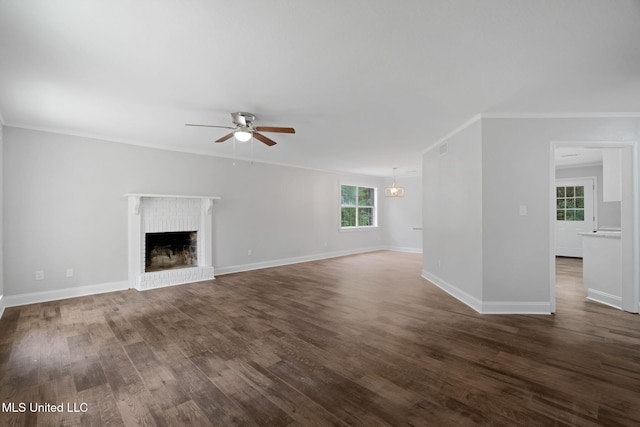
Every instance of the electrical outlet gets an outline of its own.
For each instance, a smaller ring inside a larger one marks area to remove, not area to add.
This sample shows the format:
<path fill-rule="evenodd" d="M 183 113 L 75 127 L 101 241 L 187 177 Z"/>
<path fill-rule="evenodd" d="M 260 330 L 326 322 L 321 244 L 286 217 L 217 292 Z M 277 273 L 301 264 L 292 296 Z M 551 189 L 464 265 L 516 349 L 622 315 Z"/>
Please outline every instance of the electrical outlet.
<path fill-rule="evenodd" d="M 42 270 L 38 270 L 36 271 L 35 272 L 35 280 L 41 281 L 39 280 L 44 280 L 44 271 Z"/>
<path fill-rule="evenodd" d="M 66 271 L 66 277 L 73 277 L 73 275 L 74 273 L 72 268 L 68 268 Z"/>
<path fill-rule="evenodd" d="M 248 256 L 252 256 L 252 251 L 250 248 L 248 251 Z"/>

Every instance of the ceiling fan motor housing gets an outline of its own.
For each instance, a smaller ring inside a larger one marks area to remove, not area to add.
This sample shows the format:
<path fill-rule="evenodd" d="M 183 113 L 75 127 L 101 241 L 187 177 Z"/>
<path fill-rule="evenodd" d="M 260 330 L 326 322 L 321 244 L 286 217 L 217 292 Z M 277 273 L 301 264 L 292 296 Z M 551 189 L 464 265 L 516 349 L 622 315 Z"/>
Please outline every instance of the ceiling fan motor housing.
<path fill-rule="evenodd" d="M 251 126 L 256 119 L 255 115 L 251 113 L 243 112 L 232 113 L 233 119 L 233 121 L 236 125 L 241 126 L 251 127 Z"/>

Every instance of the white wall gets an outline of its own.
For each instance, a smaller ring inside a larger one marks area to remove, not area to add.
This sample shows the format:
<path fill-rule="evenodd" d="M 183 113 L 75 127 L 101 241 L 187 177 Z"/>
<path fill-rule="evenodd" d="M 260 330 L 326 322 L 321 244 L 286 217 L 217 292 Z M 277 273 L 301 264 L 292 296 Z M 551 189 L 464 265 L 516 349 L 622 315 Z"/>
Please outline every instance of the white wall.
<path fill-rule="evenodd" d="M 412 177 L 397 177 L 396 182 L 399 187 L 404 187 L 405 191 L 405 197 L 401 198 L 383 198 L 383 188 L 381 188 L 381 204 L 384 208 L 385 214 L 385 231 L 387 240 L 391 249 L 395 250 L 411 252 L 422 252 L 422 231 L 414 229 L 417 228 L 422 228 L 422 176 L 414 176 Z M 385 187 L 391 185 L 393 179 L 388 178 L 384 184 Z"/>
<path fill-rule="evenodd" d="M 539 303 L 550 300 L 550 212 L 549 208 L 550 146 L 550 141 L 580 141 L 637 140 L 639 120 L 634 118 L 594 118 L 572 119 L 559 118 L 509 119 L 488 118 L 482 120 L 484 241 L 483 248 L 483 294 L 484 300 L 507 304 L 511 302 Z M 527 205 L 528 215 L 523 217 L 519 215 L 519 205 Z"/>
<path fill-rule="evenodd" d="M 3 149 L 4 144 L 3 141 L 3 123 L 0 117 L 0 316 L 2 315 L 3 309 L 4 281 L 3 250 L 4 244 L 3 231 L 4 227 L 3 216 L 4 206 L 3 199 L 4 190 L 3 179 L 4 174 Z"/>
<path fill-rule="evenodd" d="M 552 310 L 550 290 L 551 274 L 551 190 L 551 141 L 635 141 L 639 139 L 640 118 L 480 118 L 448 138 L 449 152 L 441 157 L 437 146 L 423 154 L 423 218 L 424 226 L 423 275 L 478 311 L 486 313 L 543 313 Z M 520 215 L 523 206 L 527 215 Z"/>
<path fill-rule="evenodd" d="M 346 175 L 259 163 L 253 163 L 228 159 L 173 152 L 51 133 L 4 127 L 5 205 L 5 296 L 127 281 L 127 200 L 123 195 L 127 192 L 222 196 L 214 205 L 214 263 L 216 274 L 310 258 L 358 252 L 388 247 L 383 228 L 365 231 L 340 232 L 339 184 L 344 183 L 383 187 L 386 182 L 378 178 Z M 45 270 L 45 280 L 34 281 L 35 270 Z M 74 276 L 68 279 L 65 274 L 67 268 L 73 268 Z M 380 209 L 381 223 L 386 224 L 385 209 Z"/>
<path fill-rule="evenodd" d="M 575 178 L 597 176 L 597 201 L 598 227 L 615 227 L 619 228 L 621 225 L 621 206 L 620 202 L 603 202 L 603 169 L 602 165 L 590 165 L 592 166 L 570 167 L 556 167 L 556 179 Z"/>
<path fill-rule="evenodd" d="M 439 146 L 427 151 L 423 157 L 423 276 L 474 307 L 482 299 L 482 242 L 483 235 L 482 220 L 483 216 L 482 183 L 483 172 L 482 157 L 481 124 L 479 120 L 447 140 L 448 152 L 441 156 Z"/>

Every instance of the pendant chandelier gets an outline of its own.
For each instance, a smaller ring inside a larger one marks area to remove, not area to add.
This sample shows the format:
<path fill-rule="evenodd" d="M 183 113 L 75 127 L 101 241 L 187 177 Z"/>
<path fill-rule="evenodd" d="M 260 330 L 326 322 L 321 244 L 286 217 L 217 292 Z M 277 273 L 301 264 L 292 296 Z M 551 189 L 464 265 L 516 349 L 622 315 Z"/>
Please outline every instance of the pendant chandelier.
<path fill-rule="evenodd" d="M 404 188 L 402 187 L 398 187 L 395 180 L 395 172 L 396 168 L 393 168 L 393 182 L 391 186 L 387 187 L 385 187 L 385 192 L 384 190 L 385 197 L 389 198 L 393 198 L 404 197 Z"/>

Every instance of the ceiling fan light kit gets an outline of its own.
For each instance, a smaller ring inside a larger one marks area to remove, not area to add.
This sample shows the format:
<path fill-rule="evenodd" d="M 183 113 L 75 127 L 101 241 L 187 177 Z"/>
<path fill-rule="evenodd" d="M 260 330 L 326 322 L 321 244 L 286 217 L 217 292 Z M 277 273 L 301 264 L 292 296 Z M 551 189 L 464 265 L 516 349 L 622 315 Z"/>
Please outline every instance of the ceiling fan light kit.
<path fill-rule="evenodd" d="M 230 113 L 235 127 L 227 126 L 208 125 L 198 124 L 184 124 L 188 126 L 209 127 L 231 129 L 232 132 L 219 138 L 215 143 L 223 142 L 233 137 L 240 142 L 247 142 L 253 137 L 258 140 L 269 146 L 273 146 L 277 143 L 259 132 L 270 132 L 295 134 L 294 128 L 286 127 L 260 126 L 255 126 L 253 122 L 257 119 L 252 113 L 242 112 Z"/>
<path fill-rule="evenodd" d="M 234 136 L 238 142 L 246 142 L 250 140 L 253 134 L 249 131 L 241 129 L 234 132 Z"/>

